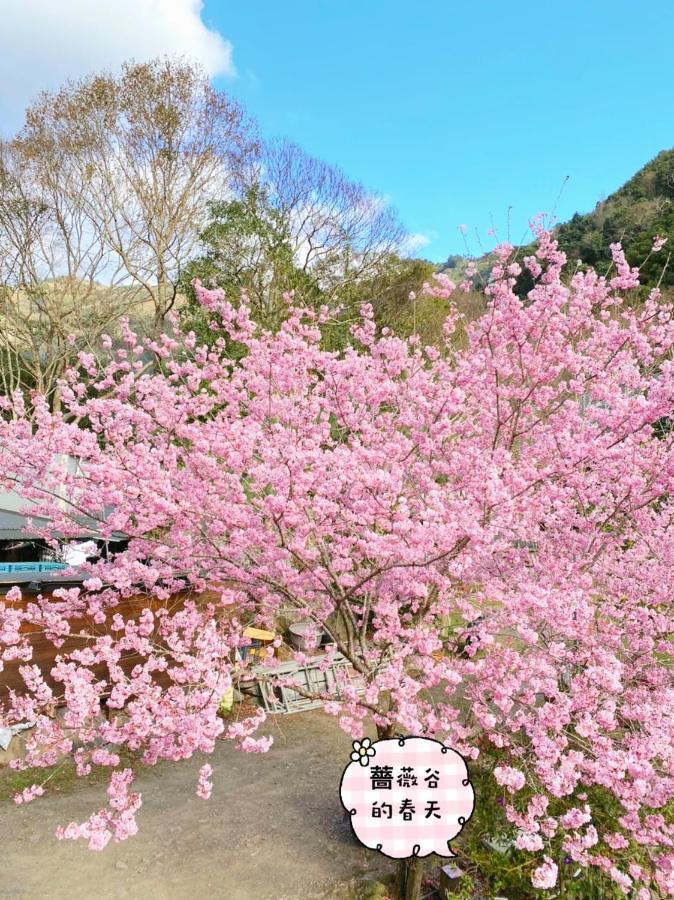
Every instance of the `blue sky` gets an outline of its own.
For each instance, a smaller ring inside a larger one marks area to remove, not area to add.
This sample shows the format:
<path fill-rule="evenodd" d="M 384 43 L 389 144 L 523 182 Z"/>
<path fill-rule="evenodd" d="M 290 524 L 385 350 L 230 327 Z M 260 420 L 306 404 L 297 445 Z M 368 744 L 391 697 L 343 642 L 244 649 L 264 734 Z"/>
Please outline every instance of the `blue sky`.
<path fill-rule="evenodd" d="M 206 0 L 201 18 L 232 42 L 237 76 L 216 79 L 216 83 L 235 94 L 258 119 L 264 134 L 289 136 L 312 153 L 341 166 L 349 175 L 391 197 L 408 229 L 429 239 L 419 254 L 437 260 L 465 249 L 458 225 L 465 222 L 473 251 L 478 251 L 475 228 L 486 246 L 492 215 L 500 236 L 505 239 L 510 205 L 513 242 L 522 239 L 530 215 L 552 209 L 566 175 L 570 176 L 557 207 L 558 219 L 591 209 L 600 198 L 611 192 L 660 150 L 674 145 L 672 114 L 674 13 L 668 2 L 610 2 L 520 3 L 377 0 L 329 2 L 322 0 L 244 0 L 237 2 Z"/>
<path fill-rule="evenodd" d="M 218 85 L 238 97 L 259 121 L 263 135 L 288 137 L 392 199 L 409 231 L 419 236 L 419 253 L 437 261 L 465 249 L 458 225 L 466 223 L 472 252 L 480 251 L 474 232 L 487 247 L 492 216 L 500 237 L 507 238 L 508 210 L 511 206 L 511 240 L 523 239 L 530 216 L 552 209 L 566 175 L 570 176 L 557 208 L 558 219 L 590 209 L 662 149 L 673 146 L 674 14 L 670 1 L 584 0 L 521 2 L 429 0 L 171 0 L 0 0 L 0 135 L 10 135 L 21 123 L 24 109 L 38 91 L 102 68 L 118 69 L 124 59 L 180 54 L 199 60 Z"/>

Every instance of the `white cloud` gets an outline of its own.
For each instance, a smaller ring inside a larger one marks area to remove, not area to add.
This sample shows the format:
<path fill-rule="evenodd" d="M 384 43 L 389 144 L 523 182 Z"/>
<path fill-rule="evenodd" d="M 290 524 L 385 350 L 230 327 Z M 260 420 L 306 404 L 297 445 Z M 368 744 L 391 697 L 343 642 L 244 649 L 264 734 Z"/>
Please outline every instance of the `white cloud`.
<path fill-rule="evenodd" d="M 201 19 L 203 0 L 0 0 L 0 134 L 7 137 L 21 124 L 25 108 L 36 94 L 43 89 L 56 89 L 65 79 L 78 77 L 102 69 L 117 69 L 122 62 L 131 58 L 140 61 L 162 55 L 183 55 L 201 63 L 210 75 L 235 75 L 231 43 Z"/>
<path fill-rule="evenodd" d="M 430 244 L 434 240 L 434 235 L 420 232 L 416 232 L 408 235 L 405 240 L 404 245 L 404 251 L 409 254 L 412 255 L 420 251 L 424 247 Z"/>

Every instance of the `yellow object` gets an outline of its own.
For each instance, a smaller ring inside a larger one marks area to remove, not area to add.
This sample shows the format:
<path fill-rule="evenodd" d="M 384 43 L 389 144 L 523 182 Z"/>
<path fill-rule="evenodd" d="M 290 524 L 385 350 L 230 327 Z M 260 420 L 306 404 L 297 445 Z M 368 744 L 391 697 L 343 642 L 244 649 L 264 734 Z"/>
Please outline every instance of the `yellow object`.
<path fill-rule="evenodd" d="M 252 646 L 246 649 L 249 656 L 254 659 L 263 659 L 268 655 L 267 646 L 274 641 L 276 635 L 271 632 L 253 627 L 248 627 L 243 630 L 243 636 L 247 638 L 252 642 Z"/>
<path fill-rule="evenodd" d="M 252 627 L 248 627 L 243 630 L 243 636 L 251 639 L 252 640 L 258 640 L 264 642 L 270 642 L 274 640 L 275 634 L 271 632 Z"/>
<path fill-rule="evenodd" d="M 218 712 L 222 715 L 225 715 L 231 712 L 234 704 L 234 690 L 232 686 L 221 698 L 218 708 Z"/>

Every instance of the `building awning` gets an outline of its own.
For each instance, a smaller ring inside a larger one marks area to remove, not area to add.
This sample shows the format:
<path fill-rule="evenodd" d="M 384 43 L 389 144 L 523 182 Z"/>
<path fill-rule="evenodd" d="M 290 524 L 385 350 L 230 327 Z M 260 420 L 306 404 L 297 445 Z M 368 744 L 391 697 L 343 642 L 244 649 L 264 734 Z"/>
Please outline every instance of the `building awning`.
<path fill-rule="evenodd" d="M 25 528 L 28 517 L 21 513 L 0 508 L 0 540 L 31 540 L 31 535 Z M 34 520 L 41 528 L 48 522 L 45 518 L 35 517 Z"/>
<path fill-rule="evenodd" d="M 26 528 L 29 517 L 39 529 L 47 526 L 49 522 L 47 518 L 36 516 L 31 517 L 19 512 L 5 509 L 0 507 L 0 541 L 20 540 L 25 541 L 42 539 L 35 532 Z M 83 519 L 79 524 L 82 530 L 80 534 L 68 536 L 67 540 L 87 540 L 110 541 L 114 542 L 128 540 L 127 536 L 115 531 L 110 537 L 105 539 L 96 535 L 96 528 L 101 524 L 92 519 Z M 52 532 L 52 538 L 58 540 L 60 536 L 57 532 Z"/>

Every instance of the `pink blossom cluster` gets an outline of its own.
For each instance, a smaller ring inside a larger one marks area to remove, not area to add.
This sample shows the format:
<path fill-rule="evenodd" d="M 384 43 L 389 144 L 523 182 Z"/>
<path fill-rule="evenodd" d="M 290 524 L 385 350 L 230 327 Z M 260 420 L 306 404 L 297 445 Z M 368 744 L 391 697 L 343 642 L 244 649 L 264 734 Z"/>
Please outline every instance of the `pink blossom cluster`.
<path fill-rule="evenodd" d="M 25 788 L 20 792 L 14 795 L 13 799 L 16 805 L 20 805 L 28 803 L 37 797 L 44 795 L 44 790 L 42 785 L 33 785 Z"/>
<path fill-rule="evenodd" d="M 289 305 L 287 318 L 275 334 L 256 328 L 244 299 L 237 307 L 196 283 L 196 293 L 213 317 L 213 344 L 202 346 L 175 325 L 172 335 L 143 342 L 123 323 L 124 346 L 69 372 L 62 383 L 63 411 L 53 415 L 39 396 L 30 411 L 17 395 L 0 423 L 0 483 L 21 484 L 36 513 L 50 517 L 49 531 L 81 536 L 84 515 L 94 538 L 129 537 L 126 551 L 88 565 L 84 587 L 29 601 L 10 594 L 0 606 L 0 659 L 19 669 L 26 689 L 11 696 L 0 711 L 2 723 L 37 722 L 28 762 L 47 765 L 60 753 L 76 753 L 83 773 L 91 765 L 111 766 L 115 797 L 125 797 L 117 758 L 122 747 L 138 753 L 145 764 L 211 752 L 219 739 L 233 740 L 244 751 L 268 750 L 272 739 L 253 737 L 265 715 L 226 727 L 216 710 L 242 664 L 235 658 L 245 622 L 269 627 L 289 612 L 328 634 L 359 680 L 316 694 L 348 733 L 359 739 L 369 721 L 385 736 L 395 731 L 439 737 L 471 760 L 497 755 L 494 778 L 512 797 L 504 812 L 518 830 L 517 845 L 532 856 L 532 883 L 543 890 L 556 884 L 559 847 L 581 866 L 597 866 L 626 891 L 673 893 L 674 711 L 671 572 L 674 561 L 674 431 L 666 429 L 674 408 L 673 309 L 655 291 L 639 306 L 632 301 L 639 274 L 613 246 L 614 275 L 567 269 L 552 235 L 540 230 L 535 253 L 521 261 L 509 244 L 497 249 L 484 316 L 466 323 L 452 307 L 438 348 L 377 332 L 372 308 L 366 303 L 343 353 L 323 348 L 321 314 Z M 61 832 L 98 847 L 131 834 L 136 799 Z M 30 630 L 43 634 L 59 653 L 50 673 L 31 665 Z M 622 813 L 607 829 L 588 798 L 590 789 L 615 803 Z M 523 265 L 535 281 L 524 303 L 513 291 Z M 438 278 L 430 293 L 451 301 L 454 284 Z M 127 614 L 123 603 L 140 594 L 148 598 L 145 611 Z M 54 453 L 77 459 L 77 474 L 65 474 Z M 238 363 L 228 353 L 233 339 L 246 351 Z M 49 713 L 60 702 L 67 706 L 62 722 Z M 144 361 L 149 352 L 162 362 L 152 371 Z M 459 323 L 467 341 L 453 341 Z"/>
<path fill-rule="evenodd" d="M 210 764 L 205 764 L 200 768 L 197 787 L 197 795 L 201 798 L 206 800 L 210 798 L 213 786 L 212 782 L 210 780 L 213 773 L 213 770 Z"/>
<path fill-rule="evenodd" d="M 103 850 L 111 839 L 116 842 L 122 841 L 137 833 L 135 814 L 141 805 L 141 796 L 137 793 L 130 793 L 129 788 L 133 780 L 133 774 L 130 768 L 113 772 L 108 790 L 109 802 L 108 808 L 104 808 L 93 814 L 84 822 L 80 824 L 73 822 L 57 830 L 57 836 L 63 839 L 86 839 L 91 850 Z"/>
<path fill-rule="evenodd" d="M 546 855 L 543 863 L 534 870 L 532 878 L 532 883 L 534 887 L 541 889 L 549 889 L 554 887 L 557 883 L 558 871 L 557 865 Z"/>
<path fill-rule="evenodd" d="M 493 775 L 497 783 L 506 787 L 511 794 L 523 788 L 526 782 L 524 773 L 513 767 L 496 766 L 494 770 Z"/>

